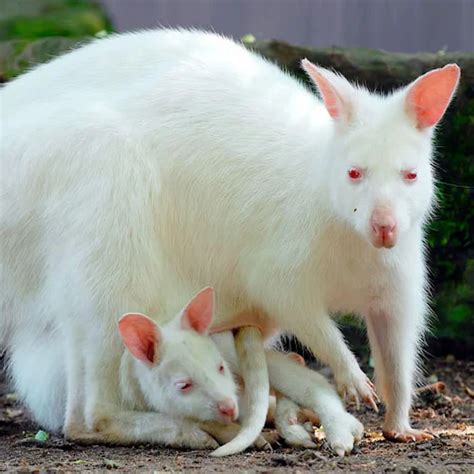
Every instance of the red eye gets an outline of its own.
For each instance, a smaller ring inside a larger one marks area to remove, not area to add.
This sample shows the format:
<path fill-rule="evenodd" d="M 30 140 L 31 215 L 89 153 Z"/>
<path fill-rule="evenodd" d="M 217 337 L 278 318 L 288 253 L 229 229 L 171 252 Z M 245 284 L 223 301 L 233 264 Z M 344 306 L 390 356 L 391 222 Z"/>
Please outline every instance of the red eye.
<path fill-rule="evenodd" d="M 220 364 L 218 369 L 219 373 L 224 374 L 225 371 L 224 364 L 222 363 Z"/>
<path fill-rule="evenodd" d="M 414 181 L 417 177 L 417 173 L 414 171 L 403 171 L 403 176 L 405 180 L 410 181 Z"/>
<path fill-rule="evenodd" d="M 190 380 L 182 380 L 184 381 L 179 381 L 175 383 L 176 388 L 180 391 L 180 392 L 185 393 L 189 392 L 193 387 L 193 382 Z"/>
<path fill-rule="evenodd" d="M 362 174 L 360 170 L 356 168 L 351 168 L 350 170 L 349 168 L 348 174 L 351 180 L 359 180 L 362 176 Z"/>

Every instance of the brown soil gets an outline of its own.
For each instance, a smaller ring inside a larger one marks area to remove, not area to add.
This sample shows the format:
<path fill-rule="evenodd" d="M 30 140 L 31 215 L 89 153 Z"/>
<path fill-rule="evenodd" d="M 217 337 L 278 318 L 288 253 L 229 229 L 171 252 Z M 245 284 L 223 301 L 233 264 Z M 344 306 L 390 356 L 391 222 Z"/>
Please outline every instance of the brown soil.
<path fill-rule="evenodd" d="M 253 472 L 357 472 L 402 472 L 419 473 L 474 472 L 474 401 L 474 362 L 455 361 L 451 358 L 431 360 L 429 368 L 433 381 L 437 379 L 445 384 L 445 392 L 424 391 L 416 403 L 412 417 L 415 427 L 428 429 L 437 436 L 433 441 L 408 444 L 391 443 L 384 440 L 380 431 L 381 417 L 363 408 L 357 415 L 366 427 L 365 437 L 350 456 L 339 458 L 332 454 L 325 445 L 324 440 L 319 440 L 317 450 L 299 450 L 276 445 L 271 452 L 249 451 L 243 454 L 219 459 L 210 458 L 207 452 L 174 450 L 148 446 L 127 447 L 81 446 L 67 442 L 56 436 L 50 436 L 49 440 L 41 442 L 33 439 L 39 428 L 30 421 L 15 401 L 14 395 L 8 392 L 6 383 L 0 379 L 0 470 L 19 471 L 86 471 L 106 469 L 120 471 L 173 471 L 196 470 L 204 472 L 232 472 L 238 470 Z"/>

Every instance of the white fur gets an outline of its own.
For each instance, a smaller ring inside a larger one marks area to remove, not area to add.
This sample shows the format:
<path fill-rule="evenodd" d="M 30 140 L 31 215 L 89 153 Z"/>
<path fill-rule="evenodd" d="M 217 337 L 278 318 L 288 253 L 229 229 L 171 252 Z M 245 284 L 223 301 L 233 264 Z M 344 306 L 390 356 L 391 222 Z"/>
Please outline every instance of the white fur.
<path fill-rule="evenodd" d="M 431 130 L 419 131 L 404 110 L 405 89 L 384 97 L 347 85 L 354 118 L 347 126 L 336 126 L 321 102 L 303 86 L 276 67 L 239 45 L 217 35 L 193 31 L 160 30 L 115 36 L 97 41 L 43 65 L 7 84 L 1 92 L 3 145 L 2 150 L 2 336 L 12 326 L 38 332 L 52 321 L 58 326 L 69 352 L 66 427 L 73 424 L 83 396 L 87 426 L 93 428 L 106 412 L 118 418 L 115 369 L 120 362 L 120 344 L 113 330 L 120 314 L 136 309 L 166 322 L 195 291 L 205 285 L 214 285 L 218 296 L 217 324 L 225 324 L 243 312 L 253 312 L 283 330 L 295 335 L 334 370 L 339 388 L 351 394 L 369 395 L 365 377 L 328 314 L 349 311 L 366 317 L 380 390 L 387 405 L 386 429 L 406 431 L 418 342 L 424 326 L 426 280 L 421 229 L 432 202 Z M 369 218 L 375 206 L 390 206 L 399 222 L 398 244 L 392 249 L 375 249 L 369 241 Z M 356 165 L 367 170 L 366 179 L 356 186 L 347 179 L 347 168 Z M 418 182 L 408 185 L 400 179 L 400 169 L 417 168 Z"/>
<path fill-rule="evenodd" d="M 269 380 L 261 331 L 251 326 L 239 329 L 235 337 L 235 346 L 237 358 L 240 362 L 239 372 L 245 382 L 247 388 L 244 395 L 244 401 L 247 409 L 246 416 L 242 418 L 242 430 L 232 441 L 214 451 L 212 455 L 216 457 L 230 455 L 243 451 L 258 438 L 265 424 L 269 406 Z"/>

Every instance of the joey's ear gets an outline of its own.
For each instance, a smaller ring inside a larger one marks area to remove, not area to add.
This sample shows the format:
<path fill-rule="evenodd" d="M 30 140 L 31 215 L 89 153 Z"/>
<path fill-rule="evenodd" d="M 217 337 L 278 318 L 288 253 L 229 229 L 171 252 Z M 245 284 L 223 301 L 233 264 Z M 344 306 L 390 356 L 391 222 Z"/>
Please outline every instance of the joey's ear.
<path fill-rule="evenodd" d="M 316 86 L 322 98 L 328 112 L 333 119 L 346 122 L 350 120 L 353 112 L 352 108 L 353 106 L 352 101 L 354 89 L 348 81 L 344 77 L 334 73 L 327 69 L 315 65 L 305 58 L 301 63 L 302 67 Z"/>
<path fill-rule="evenodd" d="M 122 339 L 125 345 L 132 355 L 146 364 L 151 366 L 157 363 L 159 359 L 159 346 L 162 340 L 162 336 L 159 328 L 155 322 L 145 315 L 138 313 L 127 313 L 121 317 L 118 323 L 119 331 Z"/>
<path fill-rule="evenodd" d="M 449 64 L 441 68 L 432 70 L 421 76 L 408 86 L 408 91 L 406 95 L 405 104 L 407 114 L 414 119 L 418 129 L 422 129 L 436 125 L 444 114 L 453 96 L 459 81 L 460 75 L 460 68 L 455 64 Z"/>
<path fill-rule="evenodd" d="M 181 318 L 181 325 L 182 329 L 190 329 L 195 331 L 202 335 L 206 335 L 212 323 L 214 306 L 214 290 L 210 287 L 206 287 L 200 291 L 197 295 L 193 297 L 183 311 Z"/>

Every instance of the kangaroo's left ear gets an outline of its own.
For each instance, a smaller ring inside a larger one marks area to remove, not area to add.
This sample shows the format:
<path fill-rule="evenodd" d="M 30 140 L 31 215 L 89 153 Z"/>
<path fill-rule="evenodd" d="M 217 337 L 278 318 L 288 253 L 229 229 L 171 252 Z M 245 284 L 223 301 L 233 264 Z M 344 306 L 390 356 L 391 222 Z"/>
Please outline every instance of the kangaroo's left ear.
<path fill-rule="evenodd" d="M 406 111 L 409 116 L 414 119 L 417 128 L 421 130 L 435 125 L 440 121 L 446 110 L 454 94 L 460 79 L 460 68 L 455 64 L 449 64 L 441 68 L 432 70 L 421 76 L 408 86 L 405 102 Z"/>

